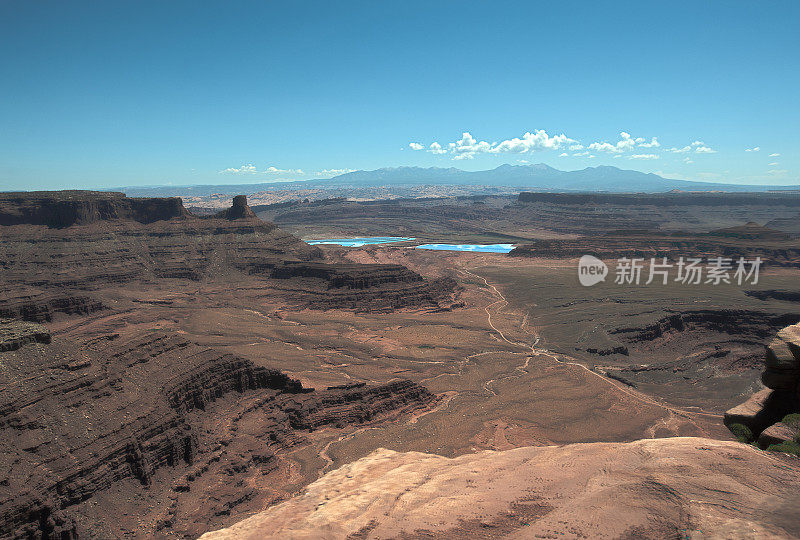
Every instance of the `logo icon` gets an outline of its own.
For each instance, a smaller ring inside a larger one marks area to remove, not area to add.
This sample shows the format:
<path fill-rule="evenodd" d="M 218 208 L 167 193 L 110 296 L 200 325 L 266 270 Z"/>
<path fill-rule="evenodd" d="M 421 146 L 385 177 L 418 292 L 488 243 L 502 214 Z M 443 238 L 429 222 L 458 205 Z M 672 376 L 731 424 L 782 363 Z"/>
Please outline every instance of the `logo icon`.
<path fill-rule="evenodd" d="M 580 258 L 578 268 L 578 277 L 582 286 L 592 286 L 604 280 L 608 274 L 608 267 L 603 261 L 591 255 L 585 255 Z"/>

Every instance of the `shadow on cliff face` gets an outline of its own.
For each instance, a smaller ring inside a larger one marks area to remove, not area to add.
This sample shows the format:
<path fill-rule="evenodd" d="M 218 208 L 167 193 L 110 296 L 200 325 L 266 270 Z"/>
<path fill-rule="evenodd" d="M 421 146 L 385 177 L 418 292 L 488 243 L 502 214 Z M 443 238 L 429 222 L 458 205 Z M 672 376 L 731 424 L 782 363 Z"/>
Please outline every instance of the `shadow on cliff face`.
<path fill-rule="evenodd" d="M 761 380 L 766 388 L 754 394 L 744 403 L 727 411 L 725 415 L 725 424 L 741 441 L 756 444 L 761 448 L 790 453 L 800 456 L 800 324 L 794 324 L 779 331 L 769 343 L 764 356 Z"/>

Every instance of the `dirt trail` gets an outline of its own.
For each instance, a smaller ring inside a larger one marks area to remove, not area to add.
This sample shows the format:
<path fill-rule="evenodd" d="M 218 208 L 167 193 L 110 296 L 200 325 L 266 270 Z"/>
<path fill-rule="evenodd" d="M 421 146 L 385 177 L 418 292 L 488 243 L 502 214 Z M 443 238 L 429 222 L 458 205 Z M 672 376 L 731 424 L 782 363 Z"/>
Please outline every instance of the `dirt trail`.
<path fill-rule="evenodd" d="M 487 305 L 484 309 L 486 313 L 489 326 L 499 335 L 502 340 L 511 345 L 520 347 L 530 350 L 530 356 L 545 356 L 562 365 L 576 366 L 607 384 L 611 385 L 618 391 L 641 402 L 659 407 L 670 412 L 684 417 L 693 416 L 700 416 L 718 418 L 722 418 L 722 415 L 705 411 L 691 411 L 681 408 L 665 404 L 651 397 L 634 390 L 627 388 L 604 376 L 592 370 L 569 356 L 553 352 L 545 348 L 536 346 L 541 339 L 537 336 L 532 344 L 523 343 L 510 340 L 493 322 L 490 308 L 502 303 L 497 312 L 510 303 L 494 284 L 489 283 L 487 279 L 467 269 L 462 269 L 462 272 L 480 280 L 500 299 Z M 495 396 L 495 392 L 488 388 L 489 384 L 498 380 L 502 380 L 516 376 L 512 374 L 498 379 L 493 379 L 484 383 L 484 387 Z M 524 364 L 516 367 L 515 371 L 524 372 L 530 360 L 529 355 Z M 571 360 L 563 360 L 562 356 Z"/>

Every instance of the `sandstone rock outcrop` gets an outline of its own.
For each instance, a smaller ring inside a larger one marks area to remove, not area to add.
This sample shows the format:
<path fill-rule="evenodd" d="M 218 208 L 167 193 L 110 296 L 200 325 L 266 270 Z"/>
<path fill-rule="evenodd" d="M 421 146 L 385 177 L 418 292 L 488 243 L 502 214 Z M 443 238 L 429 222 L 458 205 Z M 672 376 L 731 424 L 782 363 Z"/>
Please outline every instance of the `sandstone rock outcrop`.
<path fill-rule="evenodd" d="M 390 538 L 684 538 L 698 536 L 717 538 L 792 538 L 800 532 L 793 510 L 798 500 L 796 490 L 800 477 L 800 467 L 780 464 L 751 447 L 737 443 L 698 438 L 681 437 L 620 443 L 590 443 L 483 452 L 452 458 L 414 452 L 403 453 L 382 449 L 329 473 L 307 487 L 302 494 L 225 529 L 203 535 L 202 540 Z"/>
<path fill-rule="evenodd" d="M 0 285 L 0 317 L 12 318 L 38 322 L 44 322 L 51 321 L 56 313 L 61 313 L 70 315 L 79 314 L 85 315 L 104 309 L 102 302 L 78 291 L 73 292 L 55 289 L 43 289 L 35 287 L 17 287 L 7 285 L 4 290 Z"/>
<path fill-rule="evenodd" d="M 795 215 L 797 216 L 786 218 L 782 218 L 774 219 L 766 223 L 766 226 L 772 228 L 786 232 L 796 237 L 800 237 L 800 214 Z"/>
<path fill-rule="evenodd" d="M 310 307 L 322 309 L 388 310 L 416 306 L 436 306 L 456 289 L 456 281 L 450 278 L 427 279 L 401 265 L 389 264 L 332 264 L 317 262 L 286 262 L 271 269 L 268 276 L 277 280 L 291 280 L 303 294 L 304 302 Z"/>
<path fill-rule="evenodd" d="M 453 292 L 453 280 L 430 281 L 399 265 L 350 265 L 323 263 L 321 250 L 257 218 L 242 195 L 235 197 L 231 208 L 210 217 L 194 217 L 183 208 L 180 199 L 136 199 L 113 193 L 87 192 L 26 193 L 0 195 L 0 225 L 5 225 L 0 236 L 0 269 L 4 278 L 0 290 L 0 316 L 46 322 L 55 312 L 86 313 L 102 309 L 102 302 L 90 292 L 104 288 L 132 282 L 150 283 L 163 279 L 190 280 L 234 280 L 243 274 L 265 279 L 267 287 L 303 305 L 322 308 L 387 309 L 409 306 L 438 306 L 438 301 Z"/>
<path fill-rule="evenodd" d="M 778 422 L 763 430 L 758 438 L 758 445 L 762 448 L 769 448 L 770 446 L 793 441 L 798 432 L 798 429 L 783 422 Z"/>
<path fill-rule="evenodd" d="M 785 328 L 778 332 L 777 336 L 768 344 L 765 361 L 765 368 L 762 374 L 762 381 L 764 385 L 775 390 L 783 390 L 791 393 L 798 394 L 800 379 L 800 325 L 793 325 Z"/>
<path fill-rule="evenodd" d="M 763 383 L 767 388 L 755 394 L 746 402 L 725 412 L 725 425 L 733 430 L 735 425 L 742 425 L 749 429 L 753 438 L 763 448 L 786 441 L 791 441 L 798 437 L 798 426 L 791 426 L 780 421 L 788 415 L 800 412 L 800 324 L 795 324 L 780 330 L 775 338 L 766 346 L 765 365 L 761 378 Z"/>
<path fill-rule="evenodd" d="M 19 289 L 26 287 L 88 290 L 114 284 L 168 278 L 197 280 L 205 278 L 230 276 L 231 272 L 274 266 L 286 260 L 302 261 L 321 258 L 321 251 L 253 216 L 239 219 L 215 218 L 202 219 L 188 215 L 177 200 L 181 210 L 167 219 L 155 219 L 166 216 L 148 214 L 140 221 L 126 215 L 102 213 L 62 228 L 49 228 L 36 223 L 37 219 L 26 224 L 4 227 L 0 243 L 0 258 L 4 275 L 4 287 Z M 39 215 L 44 221 L 56 219 L 57 215 L 45 214 L 49 207 L 39 208 Z M 83 203 L 95 201 L 91 196 Z M 129 202 L 137 199 L 120 198 Z"/>
<path fill-rule="evenodd" d="M 49 331 L 41 325 L 12 319 L 0 319 L 0 352 L 15 350 L 28 343 L 49 343 L 51 339 Z"/>
<path fill-rule="evenodd" d="M 236 195 L 232 201 L 232 207 L 216 214 L 216 217 L 222 218 L 230 220 L 239 219 L 254 218 L 257 216 L 254 212 L 247 204 L 247 200 L 245 195 Z"/>
<path fill-rule="evenodd" d="M 143 223 L 151 223 L 156 221 L 189 217 L 188 212 L 184 208 L 179 197 L 163 198 L 128 198 L 123 193 L 109 192 L 79 191 L 75 191 L 0 193 L 0 225 L 42 225 L 54 228 L 63 228 L 75 225 L 84 225 L 102 221 L 115 220 L 131 220 Z"/>
<path fill-rule="evenodd" d="M 766 388 L 755 393 L 745 402 L 726 411 L 724 419 L 725 424 L 729 427 L 735 424 L 740 424 L 745 426 L 756 436 L 764 430 L 787 414 L 789 409 L 781 399 L 780 394 L 776 394 L 772 389 Z"/>

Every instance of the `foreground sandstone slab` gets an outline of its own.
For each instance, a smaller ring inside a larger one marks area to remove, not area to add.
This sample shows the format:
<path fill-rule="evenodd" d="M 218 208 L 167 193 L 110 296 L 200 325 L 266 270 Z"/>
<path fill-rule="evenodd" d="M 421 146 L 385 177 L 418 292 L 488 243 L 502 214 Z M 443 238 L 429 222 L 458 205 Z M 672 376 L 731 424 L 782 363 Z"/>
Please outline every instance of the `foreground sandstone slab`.
<path fill-rule="evenodd" d="M 594 443 L 481 452 L 450 459 L 436 455 L 380 449 L 365 457 L 329 473 L 307 487 L 303 494 L 226 529 L 205 534 L 204 540 L 272 538 L 418 538 L 551 537 L 615 538 L 622 537 L 651 538 L 687 537 L 695 532 L 706 537 L 792 537 L 800 533 L 795 510 L 800 499 L 796 487 L 800 481 L 800 463 L 780 460 L 745 444 L 698 438 L 646 439 L 629 443 Z"/>

